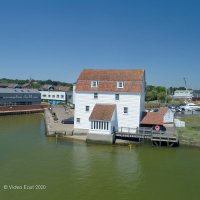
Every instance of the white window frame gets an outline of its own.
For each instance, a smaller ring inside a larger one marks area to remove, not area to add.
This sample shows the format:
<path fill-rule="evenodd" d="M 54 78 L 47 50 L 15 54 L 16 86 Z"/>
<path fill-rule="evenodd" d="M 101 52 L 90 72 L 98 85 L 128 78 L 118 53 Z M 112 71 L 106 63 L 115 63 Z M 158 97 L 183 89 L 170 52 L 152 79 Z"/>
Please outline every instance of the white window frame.
<path fill-rule="evenodd" d="M 124 82 L 122 81 L 118 81 L 117 84 L 117 88 L 124 88 Z"/>
<path fill-rule="evenodd" d="M 94 130 L 101 130 L 108 131 L 109 129 L 109 122 L 107 121 L 91 121 L 91 129 Z"/>
<path fill-rule="evenodd" d="M 80 118 L 76 118 L 76 122 L 79 123 L 80 123 Z"/>
<path fill-rule="evenodd" d="M 91 87 L 98 87 L 98 81 L 91 81 Z"/>

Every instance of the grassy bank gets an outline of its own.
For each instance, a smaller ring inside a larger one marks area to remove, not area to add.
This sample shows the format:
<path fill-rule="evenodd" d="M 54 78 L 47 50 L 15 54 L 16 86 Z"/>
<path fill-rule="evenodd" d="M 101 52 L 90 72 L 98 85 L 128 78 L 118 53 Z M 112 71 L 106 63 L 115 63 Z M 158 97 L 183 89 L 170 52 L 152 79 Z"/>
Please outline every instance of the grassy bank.
<path fill-rule="evenodd" d="M 200 116 L 198 115 L 192 115 L 188 116 L 184 116 L 180 118 L 183 122 L 184 120 L 186 124 L 186 127 L 182 128 L 177 128 L 179 136 L 179 140 L 180 144 L 182 144 L 192 146 L 196 146 L 200 147 Z"/>

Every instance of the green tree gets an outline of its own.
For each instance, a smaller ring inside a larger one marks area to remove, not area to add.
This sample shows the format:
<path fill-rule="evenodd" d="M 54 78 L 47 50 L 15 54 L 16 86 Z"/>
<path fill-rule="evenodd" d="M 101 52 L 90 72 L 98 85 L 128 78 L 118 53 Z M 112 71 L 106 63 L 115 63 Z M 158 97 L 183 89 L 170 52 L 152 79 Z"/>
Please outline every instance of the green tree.
<path fill-rule="evenodd" d="M 157 86 L 156 89 L 157 93 L 166 92 L 166 88 L 162 86 Z"/>
<path fill-rule="evenodd" d="M 155 96 L 154 92 L 150 91 L 146 93 L 146 101 L 152 101 L 156 99 L 156 94 Z"/>
<path fill-rule="evenodd" d="M 155 86 L 149 85 L 147 86 L 146 87 L 146 92 L 153 92 L 151 91 L 155 90 Z"/>
<path fill-rule="evenodd" d="M 173 98 L 169 96 L 166 96 L 166 101 L 167 103 L 171 103 Z"/>
<path fill-rule="evenodd" d="M 37 89 L 41 88 L 41 84 L 38 82 L 34 82 L 33 81 L 32 86 L 34 89 Z"/>
<path fill-rule="evenodd" d="M 47 85 L 48 84 L 52 84 L 52 80 L 50 79 L 49 79 L 45 81 Z"/>
<path fill-rule="evenodd" d="M 165 102 L 166 97 L 166 93 L 165 92 L 161 92 L 157 94 L 157 99 L 161 102 Z"/>

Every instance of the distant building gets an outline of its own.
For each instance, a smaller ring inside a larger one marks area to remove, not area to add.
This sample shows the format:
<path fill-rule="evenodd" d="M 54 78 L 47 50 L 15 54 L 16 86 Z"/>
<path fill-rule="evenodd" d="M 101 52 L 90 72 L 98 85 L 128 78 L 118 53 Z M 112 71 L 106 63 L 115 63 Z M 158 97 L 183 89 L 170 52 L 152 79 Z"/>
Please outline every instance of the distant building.
<path fill-rule="evenodd" d="M 173 98 L 175 99 L 179 99 L 188 100 L 192 99 L 193 93 L 193 91 L 191 90 L 176 90 L 174 93 Z"/>
<path fill-rule="evenodd" d="M 50 104 L 55 104 L 66 103 L 67 99 L 66 97 L 66 93 L 61 91 L 40 91 L 41 95 L 41 97 L 42 101 L 46 101 L 45 100 Z"/>
<path fill-rule="evenodd" d="M 66 91 L 66 94 L 67 102 L 71 104 L 74 104 L 73 95 L 73 91 Z"/>
<path fill-rule="evenodd" d="M 14 89 L 18 88 L 22 88 L 21 85 L 14 83 L 0 83 L 0 88 L 14 88 Z"/>
<path fill-rule="evenodd" d="M 26 88 L 27 89 L 31 89 L 32 88 L 32 84 L 33 83 L 30 82 L 26 83 L 20 86 L 25 89 Z"/>
<path fill-rule="evenodd" d="M 195 101 L 200 101 L 200 90 L 193 90 L 193 95 L 192 100 Z"/>
<path fill-rule="evenodd" d="M 56 85 L 58 86 L 54 86 L 54 90 L 58 91 L 62 91 L 67 92 L 70 90 L 70 87 L 68 86 Z"/>
<path fill-rule="evenodd" d="M 8 84 L 8 88 L 18 89 L 17 88 L 19 89 L 22 88 L 20 84 L 13 83 L 9 83 L 11 84 Z"/>
<path fill-rule="evenodd" d="M 53 91 L 54 90 L 54 86 L 52 85 L 46 84 L 42 86 L 41 90 L 44 91 Z"/>
<path fill-rule="evenodd" d="M 9 84 L 10 83 L 0 83 L 0 88 L 7 88 Z"/>
<path fill-rule="evenodd" d="M 40 104 L 41 102 L 41 96 L 39 91 L 34 89 L 17 89 L 9 88 L 0 88 L 0 106 L 17 105 L 27 105 Z"/>

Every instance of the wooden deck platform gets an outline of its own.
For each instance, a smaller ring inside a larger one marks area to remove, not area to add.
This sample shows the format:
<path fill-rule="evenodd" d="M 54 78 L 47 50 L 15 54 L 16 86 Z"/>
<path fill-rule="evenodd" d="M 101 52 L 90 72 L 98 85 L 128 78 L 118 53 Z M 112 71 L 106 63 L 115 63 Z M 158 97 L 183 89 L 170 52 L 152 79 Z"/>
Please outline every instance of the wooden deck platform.
<path fill-rule="evenodd" d="M 115 139 L 132 140 L 140 142 L 143 141 L 147 140 L 151 141 L 152 144 L 158 146 L 164 145 L 171 146 L 178 146 L 179 144 L 178 134 L 174 128 L 173 131 L 156 131 L 149 128 L 140 128 L 134 129 L 123 127 L 121 127 L 114 133 L 115 137 Z"/>

